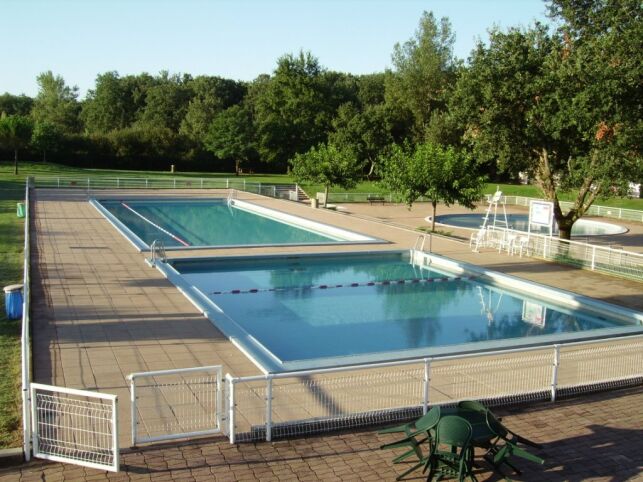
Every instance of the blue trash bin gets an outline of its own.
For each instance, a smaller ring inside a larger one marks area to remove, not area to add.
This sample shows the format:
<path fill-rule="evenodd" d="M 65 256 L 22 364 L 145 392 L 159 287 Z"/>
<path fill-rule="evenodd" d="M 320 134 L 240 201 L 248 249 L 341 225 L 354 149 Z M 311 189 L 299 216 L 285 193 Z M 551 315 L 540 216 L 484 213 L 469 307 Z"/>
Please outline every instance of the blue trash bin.
<path fill-rule="evenodd" d="M 23 286 L 21 283 L 4 287 L 6 315 L 8 319 L 18 319 L 22 317 L 23 305 L 23 296 L 22 292 Z"/>

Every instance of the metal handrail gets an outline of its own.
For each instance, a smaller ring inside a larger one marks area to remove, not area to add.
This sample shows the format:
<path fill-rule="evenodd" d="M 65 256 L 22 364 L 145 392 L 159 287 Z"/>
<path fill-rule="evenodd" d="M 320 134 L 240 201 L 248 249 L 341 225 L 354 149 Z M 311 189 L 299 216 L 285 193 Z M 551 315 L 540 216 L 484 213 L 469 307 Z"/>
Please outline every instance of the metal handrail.
<path fill-rule="evenodd" d="M 30 395 L 31 373 L 30 324 L 30 307 L 31 303 L 30 286 L 30 273 L 31 269 L 30 260 L 30 232 L 29 228 L 30 224 L 30 194 L 31 178 L 27 177 L 25 188 L 24 247 L 23 282 L 23 307 L 21 327 L 21 377 L 22 399 L 23 452 L 26 461 L 29 461 L 31 457 L 31 438 L 32 434 L 31 425 L 31 399 Z"/>

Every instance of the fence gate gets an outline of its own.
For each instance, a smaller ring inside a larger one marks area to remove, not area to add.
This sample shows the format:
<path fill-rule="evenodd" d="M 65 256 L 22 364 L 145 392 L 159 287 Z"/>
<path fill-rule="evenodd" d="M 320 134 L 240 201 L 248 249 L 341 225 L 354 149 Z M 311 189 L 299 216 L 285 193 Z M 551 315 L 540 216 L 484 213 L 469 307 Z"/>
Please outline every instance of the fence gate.
<path fill-rule="evenodd" d="M 117 395 L 31 383 L 32 439 L 34 456 L 54 461 L 70 463 L 103 470 L 119 472 L 118 417 Z"/>
<path fill-rule="evenodd" d="M 222 401 L 222 365 L 133 373 L 128 376 L 131 392 L 132 446 L 142 443 L 193 437 L 220 433 L 222 429 L 221 423 L 223 410 Z"/>

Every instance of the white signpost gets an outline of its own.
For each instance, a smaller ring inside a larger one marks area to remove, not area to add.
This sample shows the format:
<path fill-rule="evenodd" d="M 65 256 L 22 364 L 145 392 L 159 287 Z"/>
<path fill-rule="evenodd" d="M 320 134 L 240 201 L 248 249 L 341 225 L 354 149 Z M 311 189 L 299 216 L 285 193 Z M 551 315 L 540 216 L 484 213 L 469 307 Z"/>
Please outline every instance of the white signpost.
<path fill-rule="evenodd" d="M 553 211 L 554 207 L 553 202 L 548 201 L 532 200 L 529 207 L 529 214 L 528 233 L 530 233 L 532 225 L 548 228 L 550 237 L 553 233 L 553 220 L 554 222 Z"/>

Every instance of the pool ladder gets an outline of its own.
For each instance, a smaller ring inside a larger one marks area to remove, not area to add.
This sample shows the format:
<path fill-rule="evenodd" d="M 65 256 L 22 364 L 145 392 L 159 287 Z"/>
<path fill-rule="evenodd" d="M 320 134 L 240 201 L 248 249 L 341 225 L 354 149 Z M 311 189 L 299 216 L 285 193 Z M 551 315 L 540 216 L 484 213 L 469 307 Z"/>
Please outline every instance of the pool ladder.
<path fill-rule="evenodd" d="M 427 235 L 423 234 L 419 235 L 413 247 L 413 250 L 418 251 L 424 252 L 424 249 L 426 242 Z M 432 236 L 429 232 L 428 236 L 429 238 L 429 252 L 432 252 Z"/>
<path fill-rule="evenodd" d="M 227 204 L 229 207 L 232 203 L 232 202 L 236 197 L 236 189 L 230 189 L 227 198 Z"/>
<path fill-rule="evenodd" d="M 160 240 L 156 239 L 152 242 L 151 249 L 151 256 L 150 263 L 152 267 L 156 266 L 157 259 L 162 262 L 166 262 L 167 258 L 164 243 Z"/>

